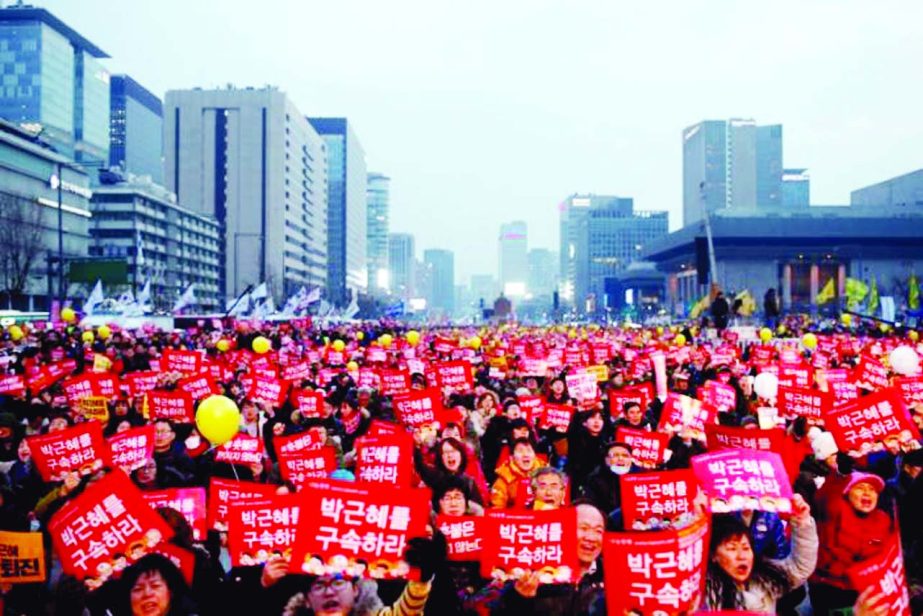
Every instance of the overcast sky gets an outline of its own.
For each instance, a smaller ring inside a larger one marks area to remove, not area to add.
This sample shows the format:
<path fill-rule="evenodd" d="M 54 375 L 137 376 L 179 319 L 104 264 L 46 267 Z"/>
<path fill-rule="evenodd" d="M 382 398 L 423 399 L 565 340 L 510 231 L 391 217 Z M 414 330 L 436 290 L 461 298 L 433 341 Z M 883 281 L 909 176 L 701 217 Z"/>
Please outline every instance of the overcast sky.
<path fill-rule="evenodd" d="M 497 273 L 497 232 L 501 222 L 523 218 L 529 225 L 529 247 L 558 247 L 557 203 L 574 191 L 631 196 L 639 209 L 669 210 L 672 230 L 681 225 L 681 129 L 703 119 L 743 117 L 784 125 L 784 165 L 810 168 L 813 204 L 848 204 L 849 190 L 923 167 L 923 83 L 918 74 L 923 51 L 923 3 L 918 0 L 764 0 L 580 1 L 300 0 L 32 0 L 49 9 L 111 55 L 110 71 L 127 73 L 161 97 L 170 88 L 278 85 L 306 115 L 349 117 L 366 151 L 368 169 L 392 176 L 391 230 L 414 233 L 418 248 L 443 247 L 456 251 L 456 281 L 465 281 L 473 273 Z"/>

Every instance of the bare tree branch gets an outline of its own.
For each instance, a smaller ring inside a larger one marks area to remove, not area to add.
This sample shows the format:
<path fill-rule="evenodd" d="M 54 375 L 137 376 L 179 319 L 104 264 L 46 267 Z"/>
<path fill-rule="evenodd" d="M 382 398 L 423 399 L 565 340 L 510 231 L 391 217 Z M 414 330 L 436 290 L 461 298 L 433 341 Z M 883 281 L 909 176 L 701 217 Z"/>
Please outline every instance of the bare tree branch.
<path fill-rule="evenodd" d="M 0 192 L 0 281 L 3 289 L 9 296 L 20 295 L 26 290 L 31 273 L 43 250 L 43 242 L 42 209 L 40 205 L 21 197 Z"/>

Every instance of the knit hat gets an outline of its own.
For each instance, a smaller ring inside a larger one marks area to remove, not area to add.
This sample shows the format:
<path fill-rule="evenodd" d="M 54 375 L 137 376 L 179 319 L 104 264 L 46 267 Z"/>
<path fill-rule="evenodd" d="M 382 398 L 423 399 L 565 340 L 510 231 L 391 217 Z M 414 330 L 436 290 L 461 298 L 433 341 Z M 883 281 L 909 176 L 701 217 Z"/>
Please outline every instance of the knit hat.
<path fill-rule="evenodd" d="M 832 433 L 821 431 L 818 427 L 813 427 L 808 431 L 808 436 L 816 459 L 820 460 L 824 460 L 833 455 L 837 454 L 839 450 Z"/>
<path fill-rule="evenodd" d="M 879 494 L 885 489 L 885 483 L 883 479 L 877 475 L 869 473 L 855 472 L 851 474 L 850 479 L 843 491 L 844 495 L 848 494 L 853 487 L 861 483 L 869 483 Z"/>

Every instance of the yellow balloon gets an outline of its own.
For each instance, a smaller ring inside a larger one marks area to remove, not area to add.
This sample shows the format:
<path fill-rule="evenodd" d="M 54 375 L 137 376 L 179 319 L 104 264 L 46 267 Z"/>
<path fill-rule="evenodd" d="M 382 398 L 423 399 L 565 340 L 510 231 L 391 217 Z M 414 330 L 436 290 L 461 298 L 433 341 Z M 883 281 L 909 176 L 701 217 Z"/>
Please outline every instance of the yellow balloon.
<path fill-rule="evenodd" d="M 95 334 L 91 331 L 83 331 L 81 338 L 84 343 L 92 343 L 95 339 Z"/>
<path fill-rule="evenodd" d="M 802 343 L 805 348 L 812 350 L 816 348 L 818 343 L 817 338 L 815 334 L 809 332 L 805 334 L 802 338 Z"/>
<path fill-rule="evenodd" d="M 219 446 L 231 440 L 239 431 L 240 419 L 240 413 L 236 403 L 228 397 L 220 395 L 212 395 L 201 402 L 196 413 L 196 425 L 199 433 L 215 446 Z"/>
<path fill-rule="evenodd" d="M 481 338 L 479 336 L 475 335 L 467 341 L 469 346 L 475 350 L 480 349 L 482 342 Z"/>
<path fill-rule="evenodd" d="M 407 342 L 412 346 L 416 346 L 420 340 L 420 333 L 415 330 L 411 330 L 407 332 L 406 337 Z"/>
<path fill-rule="evenodd" d="M 787 329 L 785 325 L 780 324 L 777 328 L 776 332 L 780 335 L 784 335 L 786 333 Z"/>
<path fill-rule="evenodd" d="M 111 328 L 106 325 L 100 325 L 97 330 L 97 334 L 100 339 L 104 340 L 108 339 L 111 335 Z"/>
<path fill-rule="evenodd" d="M 72 322 L 76 319 L 76 314 L 74 310 L 70 307 L 66 307 L 61 310 L 60 314 L 60 318 L 65 322 Z"/>
<path fill-rule="evenodd" d="M 332 346 L 333 349 L 338 352 L 342 352 L 345 348 L 345 344 L 342 339 L 338 339 L 333 341 Z"/>
<path fill-rule="evenodd" d="M 221 339 L 216 343 L 216 347 L 221 353 L 227 352 L 230 348 L 230 342 L 225 339 Z"/>
<path fill-rule="evenodd" d="M 677 346 L 681 347 L 685 345 L 686 343 L 686 337 L 681 333 L 680 333 L 675 336 L 674 341 L 676 345 Z"/>
<path fill-rule="evenodd" d="M 890 330 L 890 326 L 886 323 L 881 323 L 879 328 L 882 333 L 886 333 Z"/>
<path fill-rule="evenodd" d="M 761 342 L 769 342 L 773 336 L 772 332 L 769 328 L 765 327 L 760 330 L 759 335 Z"/>
<path fill-rule="evenodd" d="M 386 333 L 381 335 L 378 339 L 381 346 L 387 348 L 391 346 L 393 339 L 392 335 Z"/>
<path fill-rule="evenodd" d="M 848 313 L 845 313 L 841 315 L 841 321 L 843 325 L 849 327 L 852 323 L 852 315 Z"/>
<path fill-rule="evenodd" d="M 364 332 L 360 331 L 356 333 L 356 339 L 360 341 L 364 339 L 365 335 Z"/>
<path fill-rule="evenodd" d="M 20 326 L 14 324 L 9 327 L 8 331 L 12 340 L 14 341 L 18 341 L 22 339 L 24 335 L 24 333 Z"/>
<path fill-rule="evenodd" d="M 268 352 L 271 348 L 271 344 L 270 340 L 263 336 L 259 336 L 253 339 L 252 346 L 253 351 L 259 354 L 264 354 Z"/>
<path fill-rule="evenodd" d="M 908 335 L 911 341 L 916 342 L 919 340 L 919 333 L 915 330 L 911 330 Z"/>
<path fill-rule="evenodd" d="M 663 326 L 657 326 L 656 331 L 657 335 L 659 336 L 663 334 L 664 332 L 664 330 Z"/>
<path fill-rule="evenodd" d="M 359 367 L 358 363 L 354 361 L 349 361 L 346 366 L 348 371 L 353 372 L 358 371 Z"/>

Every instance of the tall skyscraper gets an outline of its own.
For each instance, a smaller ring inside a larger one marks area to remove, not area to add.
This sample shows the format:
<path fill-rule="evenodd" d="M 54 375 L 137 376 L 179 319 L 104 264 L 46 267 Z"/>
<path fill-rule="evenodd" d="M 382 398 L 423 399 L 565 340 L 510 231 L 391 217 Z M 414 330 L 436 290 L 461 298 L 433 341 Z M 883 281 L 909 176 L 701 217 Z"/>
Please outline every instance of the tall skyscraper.
<path fill-rule="evenodd" d="M 328 253 L 327 282 L 328 298 L 336 304 L 349 303 L 350 294 L 365 293 L 368 287 L 366 250 L 367 234 L 367 207 L 366 200 L 367 176 L 364 153 L 359 141 L 346 118 L 307 118 L 327 146 L 328 193 L 327 239 Z"/>
<path fill-rule="evenodd" d="M 704 121 L 683 130 L 683 204 L 684 226 L 702 219 L 702 206 L 707 206 L 709 212 L 726 208 L 753 208 L 782 205 L 782 125 L 757 126 L 752 119 L 732 119 L 725 121 Z"/>
<path fill-rule="evenodd" d="M 222 90 L 175 90 L 166 94 L 164 140 L 166 185 L 186 209 L 216 217 L 223 233 L 222 250 L 224 266 L 219 286 L 226 299 L 239 295 L 249 286 L 267 282 L 277 302 L 304 287 L 326 285 L 327 235 L 327 184 L 325 143 L 289 98 L 275 87 L 238 89 L 230 87 Z"/>
<path fill-rule="evenodd" d="M 42 127 L 42 138 L 52 144 L 59 152 L 84 164 L 95 166 L 109 164 L 109 75 L 100 61 L 110 56 L 46 10 L 26 5 L 16 5 L 0 10 L 0 63 L 2 67 L 3 82 L 0 86 L 0 117 L 15 123 Z"/>
<path fill-rule="evenodd" d="M 498 243 L 499 255 L 499 280 L 505 295 L 509 297 L 523 297 L 527 291 L 528 272 L 527 245 L 527 224 L 523 221 L 515 221 L 501 225 Z"/>
<path fill-rule="evenodd" d="M 451 317 L 454 311 L 455 284 L 454 279 L 454 255 L 452 251 L 441 249 L 429 249 L 424 251 L 424 263 L 431 276 L 430 293 L 427 298 L 427 307 L 430 312 L 440 314 L 445 317 Z"/>
<path fill-rule="evenodd" d="M 390 279 L 390 287 L 391 293 L 407 301 L 416 294 L 415 273 L 415 244 L 413 235 L 405 233 L 391 233 L 388 237 L 388 252 Z"/>
<path fill-rule="evenodd" d="M 528 292 L 535 297 L 551 296 L 557 287 L 558 280 L 559 258 L 557 252 L 543 248 L 536 248 L 528 251 Z"/>
<path fill-rule="evenodd" d="M 561 259 L 562 299 L 573 304 L 580 314 L 605 310 L 606 289 L 609 279 L 613 279 L 631 263 L 639 259 L 645 244 L 666 234 L 668 230 L 668 212 L 635 211 L 632 198 L 592 195 L 573 195 L 560 204 L 561 246 Z"/>
<path fill-rule="evenodd" d="M 389 241 L 389 193 L 390 177 L 377 173 L 369 173 L 367 183 L 367 254 L 369 291 L 374 294 L 387 293 L 390 287 L 389 259 L 388 255 Z"/>
<path fill-rule="evenodd" d="M 784 169 L 782 179 L 783 206 L 799 208 L 809 207 L 810 203 L 810 176 L 807 169 L 801 168 L 796 169 Z"/>
<path fill-rule="evenodd" d="M 140 176 L 149 176 L 154 183 L 163 184 L 163 107 L 160 99 L 127 75 L 113 75 L 110 82 L 110 140 L 109 165 L 118 166 L 124 171 Z"/>

